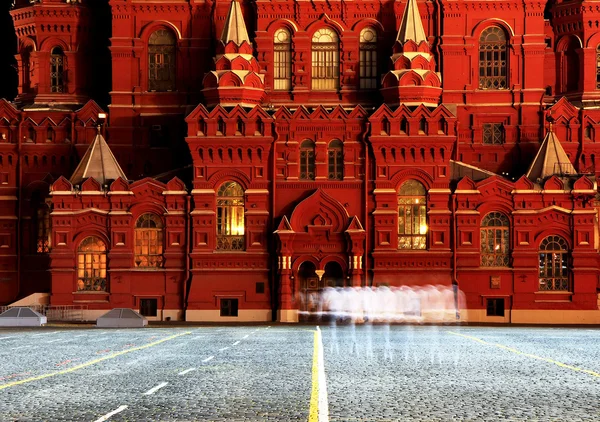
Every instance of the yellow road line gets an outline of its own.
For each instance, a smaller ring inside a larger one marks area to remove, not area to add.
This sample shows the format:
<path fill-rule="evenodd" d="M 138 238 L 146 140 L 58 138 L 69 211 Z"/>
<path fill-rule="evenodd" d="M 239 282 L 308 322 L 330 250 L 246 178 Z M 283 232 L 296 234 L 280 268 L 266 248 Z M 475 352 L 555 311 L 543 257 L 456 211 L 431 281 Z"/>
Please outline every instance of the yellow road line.
<path fill-rule="evenodd" d="M 310 404 L 309 417 L 308 422 L 318 422 L 319 418 L 318 408 L 319 388 L 318 362 L 319 348 L 319 332 L 314 330 L 314 350 L 313 354 L 312 375 L 312 384 Z"/>
<path fill-rule="evenodd" d="M 0 390 L 18 385 L 40 380 L 76 371 L 109 359 L 112 359 L 122 355 L 154 346 L 181 336 L 191 334 L 191 332 L 183 332 L 185 333 L 178 334 L 150 343 L 144 345 L 121 351 L 81 364 L 75 366 L 70 368 L 29 378 L 0 385 Z"/>
<path fill-rule="evenodd" d="M 495 343 L 491 343 L 475 337 L 451 331 L 448 331 L 448 333 L 475 341 L 485 345 L 492 346 L 509 351 L 516 354 L 551 363 L 563 368 L 569 369 L 574 371 L 579 372 L 585 373 L 600 378 L 600 373 L 593 371 L 573 366 L 551 359 L 519 351 L 519 350 L 501 344 Z"/>

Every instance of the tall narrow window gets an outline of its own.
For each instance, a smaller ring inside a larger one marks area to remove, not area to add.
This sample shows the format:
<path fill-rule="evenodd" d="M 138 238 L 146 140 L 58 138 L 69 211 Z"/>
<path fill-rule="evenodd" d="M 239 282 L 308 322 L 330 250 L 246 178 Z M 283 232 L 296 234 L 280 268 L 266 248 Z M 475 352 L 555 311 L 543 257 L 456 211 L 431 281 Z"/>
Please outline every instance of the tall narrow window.
<path fill-rule="evenodd" d="M 37 237 L 36 248 L 36 252 L 41 254 L 50 252 L 51 242 L 51 231 L 50 208 L 47 203 L 41 203 L 38 208 L 36 215 Z"/>
<path fill-rule="evenodd" d="M 244 192 L 242 186 L 235 182 L 231 181 L 221 185 L 217 193 L 217 250 L 241 251 L 245 249 L 244 202 Z"/>
<path fill-rule="evenodd" d="M 300 149 L 300 172 L 299 179 L 304 180 L 315 180 L 315 145 L 311 140 L 306 140 L 301 143 Z"/>
<path fill-rule="evenodd" d="M 62 93 L 64 90 L 64 55 L 63 51 L 60 47 L 56 47 L 52 49 L 50 59 L 50 78 L 51 92 L 56 93 Z"/>
<path fill-rule="evenodd" d="M 149 91 L 171 91 L 175 90 L 175 69 L 176 41 L 175 35 L 170 31 L 166 29 L 160 29 L 151 34 L 148 43 L 148 87 Z"/>
<path fill-rule="evenodd" d="M 567 241 L 559 236 L 548 236 L 540 243 L 539 258 L 539 291 L 569 291 L 568 248 Z"/>
<path fill-rule="evenodd" d="M 426 236 L 428 228 L 426 214 L 426 189 L 420 182 L 413 180 L 408 180 L 402 184 L 398 194 L 398 249 L 414 249 L 421 250 L 426 249 Z"/>
<path fill-rule="evenodd" d="M 107 262 L 106 245 L 102 240 L 95 236 L 91 236 L 84 239 L 78 247 L 78 269 L 77 291 L 106 291 L 107 287 Z"/>
<path fill-rule="evenodd" d="M 312 40 L 312 73 L 311 77 L 313 90 L 336 90 L 339 86 L 339 48 L 338 35 L 332 30 L 327 28 L 323 28 L 314 33 Z"/>
<path fill-rule="evenodd" d="M 291 75 L 292 71 L 291 50 L 291 34 L 287 29 L 283 28 L 277 30 L 274 35 L 274 90 L 282 90 L 287 91 L 291 90 Z"/>
<path fill-rule="evenodd" d="M 484 123 L 483 126 L 483 144 L 492 145 L 500 145 L 504 143 L 504 128 L 502 123 Z"/>
<path fill-rule="evenodd" d="M 162 267 L 163 261 L 163 225 L 161 219 L 156 215 L 147 213 L 140 216 L 136 222 L 135 231 L 135 240 L 134 251 L 135 255 L 134 260 L 135 267 L 142 268 L 158 268 Z"/>
<path fill-rule="evenodd" d="M 507 42 L 505 33 L 500 27 L 487 27 L 481 34 L 479 40 L 479 87 L 482 89 L 506 89 L 508 85 L 507 78 Z"/>
<path fill-rule="evenodd" d="M 329 143 L 328 149 L 328 180 L 343 180 L 343 143 L 339 140 L 334 140 Z"/>
<path fill-rule="evenodd" d="M 497 212 L 491 212 L 484 217 L 481 224 L 480 234 L 481 242 L 481 266 L 488 267 L 505 267 L 509 265 L 509 220 L 504 214 Z"/>
<path fill-rule="evenodd" d="M 600 43 L 596 48 L 596 89 L 600 89 Z"/>
<path fill-rule="evenodd" d="M 360 43 L 359 48 L 360 54 L 359 61 L 360 65 L 359 70 L 360 89 L 368 90 L 377 88 L 378 69 L 377 66 L 377 34 L 373 28 L 364 28 L 360 34 Z"/>

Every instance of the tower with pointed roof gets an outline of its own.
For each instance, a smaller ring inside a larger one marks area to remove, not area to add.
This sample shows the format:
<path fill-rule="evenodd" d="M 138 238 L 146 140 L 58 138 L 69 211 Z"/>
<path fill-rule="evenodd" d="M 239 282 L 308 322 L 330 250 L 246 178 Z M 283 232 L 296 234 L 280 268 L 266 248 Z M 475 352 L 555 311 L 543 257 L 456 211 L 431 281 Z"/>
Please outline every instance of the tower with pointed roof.
<path fill-rule="evenodd" d="M 423 105 L 434 107 L 438 105 L 442 94 L 441 81 L 441 74 L 436 71 L 436 64 L 423 25 L 419 12 L 417 0 L 408 0 L 402 19 L 393 49 L 393 55 L 391 56 L 392 68 L 382 79 L 381 93 L 386 104 L 392 106 L 403 104 L 410 106 Z"/>
<path fill-rule="evenodd" d="M 215 70 L 208 72 L 205 76 L 203 82 L 203 92 L 206 105 L 212 107 L 218 104 L 232 107 L 238 105 L 246 107 L 252 107 L 261 103 L 265 95 L 264 88 L 264 75 L 259 74 L 259 63 L 253 55 L 253 46 L 247 31 L 241 7 L 237 0 L 232 0 L 230 6 L 223 30 L 217 44 L 217 53 L 214 59 L 215 63 Z"/>
<path fill-rule="evenodd" d="M 107 143 L 99 130 L 98 133 L 89 147 L 79 164 L 70 178 L 70 182 L 74 185 L 80 184 L 89 178 L 93 178 L 103 186 L 107 186 L 110 183 L 120 178 L 128 180 Z"/>
<path fill-rule="evenodd" d="M 534 159 L 526 172 L 526 176 L 532 181 L 542 181 L 554 175 L 561 177 L 565 176 L 569 177 L 578 175 L 574 167 L 562 146 L 560 141 L 554 132 L 551 123 L 549 129 Z"/>

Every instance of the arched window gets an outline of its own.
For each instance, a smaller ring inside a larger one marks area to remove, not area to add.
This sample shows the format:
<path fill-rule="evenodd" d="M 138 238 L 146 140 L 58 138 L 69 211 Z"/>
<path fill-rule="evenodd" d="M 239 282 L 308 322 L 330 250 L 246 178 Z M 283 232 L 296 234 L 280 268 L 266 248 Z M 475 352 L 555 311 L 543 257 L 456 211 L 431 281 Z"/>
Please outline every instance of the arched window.
<path fill-rule="evenodd" d="M 343 143 L 339 140 L 334 140 L 329 143 L 328 148 L 328 180 L 343 180 Z"/>
<path fill-rule="evenodd" d="M 170 30 L 164 29 L 159 29 L 150 35 L 148 43 L 148 91 L 175 91 L 175 73 L 176 41 L 176 37 Z"/>
<path fill-rule="evenodd" d="M 101 239 L 95 236 L 91 236 L 84 239 L 79 245 L 77 254 L 78 269 L 77 291 L 106 291 L 107 287 L 107 262 L 106 245 Z"/>
<path fill-rule="evenodd" d="M 62 93 L 64 90 L 64 55 L 63 50 L 59 47 L 55 47 L 51 50 L 50 61 L 50 78 L 51 92 L 56 93 Z"/>
<path fill-rule="evenodd" d="M 569 291 L 568 251 L 568 246 L 566 240 L 559 236 L 548 236 L 540 243 L 539 258 L 539 291 Z"/>
<path fill-rule="evenodd" d="M 339 86 L 339 44 L 337 34 L 332 30 L 328 28 L 322 28 L 314 33 L 312 40 L 312 73 L 311 77 L 313 90 L 336 90 Z"/>
<path fill-rule="evenodd" d="M 162 267 L 163 261 L 163 224 L 160 218 L 153 214 L 148 213 L 140 216 L 137 221 L 135 226 L 134 265 L 139 268 L 158 268 Z"/>
<path fill-rule="evenodd" d="M 579 40 L 575 36 L 571 36 L 566 40 L 566 44 L 560 43 L 564 49 L 562 52 L 560 66 L 562 74 L 561 77 L 561 84 L 562 92 L 571 92 L 579 90 L 579 82 L 581 78 L 580 71 L 580 57 L 578 51 L 580 48 Z"/>
<path fill-rule="evenodd" d="M 485 29 L 481 34 L 479 40 L 479 88 L 484 89 L 506 89 L 508 85 L 507 78 L 507 43 L 505 31 L 498 27 L 493 26 Z"/>
<path fill-rule="evenodd" d="M 36 227 L 37 231 L 36 242 L 36 252 L 41 254 L 50 252 L 51 242 L 51 229 L 50 208 L 47 203 L 41 202 L 43 203 L 39 204 L 36 213 Z"/>
<path fill-rule="evenodd" d="M 282 90 L 287 91 L 291 90 L 291 76 L 292 72 L 291 47 L 291 34 L 287 29 L 281 28 L 276 31 L 274 35 L 274 90 Z"/>
<path fill-rule="evenodd" d="M 217 193 L 217 250 L 241 251 L 245 249 L 245 239 L 244 235 L 245 231 L 244 212 L 244 192 L 242 186 L 235 182 L 231 181 L 221 185 Z"/>
<path fill-rule="evenodd" d="M 481 224 L 480 235 L 481 242 L 480 246 L 481 250 L 481 266 L 488 267 L 505 267 L 509 265 L 509 220 L 504 214 L 497 212 L 491 212 L 484 217 Z"/>
<path fill-rule="evenodd" d="M 596 48 L 596 89 L 600 89 L 600 43 Z"/>
<path fill-rule="evenodd" d="M 426 249 L 426 236 L 428 228 L 426 214 L 426 189 L 420 182 L 413 180 L 408 180 L 401 185 L 398 195 L 398 249 Z"/>
<path fill-rule="evenodd" d="M 301 143 L 300 149 L 300 172 L 299 179 L 304 180 L 315 180 L 315 145 L 311 140 L 306 140 Z"/>
<path fill-rule="evenodd" d="M 360 40 L 359 49 L 360 53 L 359 62 L 359 71 L 360 89 L 373 89 L 377 88 L 378 71 L 377 60 L 377 36 L 376 31 L 372 28 L 364 28 L 360 34 Z"/>

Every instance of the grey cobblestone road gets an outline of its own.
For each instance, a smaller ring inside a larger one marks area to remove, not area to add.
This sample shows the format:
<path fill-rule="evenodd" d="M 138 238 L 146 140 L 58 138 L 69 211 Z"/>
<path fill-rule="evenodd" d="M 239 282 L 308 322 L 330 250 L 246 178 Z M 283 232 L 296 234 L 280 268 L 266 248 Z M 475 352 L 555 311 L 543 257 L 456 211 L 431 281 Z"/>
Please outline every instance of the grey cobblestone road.
<path fill-rule="evenodd" d="M 252 326 L 248 327 L 150 328 L 135 330 L 111 330 L 92 328 L 69 329 L 51 328 L 20 330 L 0 330 L 0 421 L 301 421 L 316 420 L 311 412 L 311 395 L 315 390 L 313 359 L 315 351 L 315 326 Z M 600 330 L 582 328 L 420 327 L 321 326 L 329 421 L 494 421 L 498 420 L 579 421 L 600 421 Z"/>

